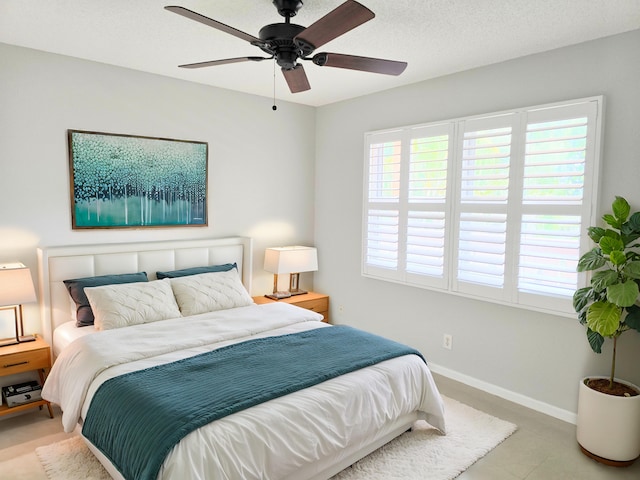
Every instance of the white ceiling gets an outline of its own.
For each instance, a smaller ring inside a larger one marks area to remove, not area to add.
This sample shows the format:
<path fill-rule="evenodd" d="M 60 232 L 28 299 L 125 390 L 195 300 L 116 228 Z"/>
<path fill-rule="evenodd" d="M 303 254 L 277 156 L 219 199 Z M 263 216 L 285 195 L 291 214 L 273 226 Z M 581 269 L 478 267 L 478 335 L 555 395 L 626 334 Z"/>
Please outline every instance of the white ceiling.
<path fill-rule="evenodd" d="M 464 70 L 640 28 L 640 0 L 359 0 L 376 14 L 375 18 L 318 49 L 323 51 L 407 61 L 410 66 L 398 77 L 304 64 L 312 90 L 291 95 L 280 71 L 275 72 L 275 94 L 278 99 L 314 106 L 319 106 Z M 268 97 L 274 93 L 274 63 L 265 61 L 230 64 L 195 70 L 180 69 L 176 65 L 232 57 L 261 56 L 263 52 L 245 41 L 164 10 L 164 5 L 180 5 L 255 36 L 264 24 L 284 22 L 270 0 L 0 0 L 0 42 L 42 50 Z M 291 22 L 307 26 L 341 4 L 344 0 L 304 0 L 304 5 Z"/>

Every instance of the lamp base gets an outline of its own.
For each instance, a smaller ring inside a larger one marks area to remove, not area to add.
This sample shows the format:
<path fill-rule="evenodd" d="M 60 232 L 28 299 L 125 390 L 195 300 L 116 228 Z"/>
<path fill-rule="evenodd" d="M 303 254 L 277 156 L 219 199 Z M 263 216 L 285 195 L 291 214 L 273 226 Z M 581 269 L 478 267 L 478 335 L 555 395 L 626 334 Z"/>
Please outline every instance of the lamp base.
<path fill-rule="evenodd" d="M 6 339 L 1 339 L 0 342 L 0 348 L 3 347 L 7 346 L 16 345 L 20 343 L 16 338 L 8 338 Z"/>
<path fill-rule="evenodd" d="M 306 294 L 308 293 L 308 291 L 300 290 L 301 289 L 297 289 L 295 290 L 290 290 L 288 293 L 292 296 Z"/>
<path fill-rule="evenodd" d="M 33 335 L 25 335 L 27 336 L 22 336 L 10 338 L 2 339 L 0 341 L 0 348 L 6 346 L 17 345 L 17 344 L 30 342 L 36 340 L 36 337 Z"/>
<path fill-rule="evenodd" d="M 293 295 L 289 292 L 280 291 L 270 294 L 266 294 L 265 297 L 276 300 L 278 300 L 291 297 Z"/>

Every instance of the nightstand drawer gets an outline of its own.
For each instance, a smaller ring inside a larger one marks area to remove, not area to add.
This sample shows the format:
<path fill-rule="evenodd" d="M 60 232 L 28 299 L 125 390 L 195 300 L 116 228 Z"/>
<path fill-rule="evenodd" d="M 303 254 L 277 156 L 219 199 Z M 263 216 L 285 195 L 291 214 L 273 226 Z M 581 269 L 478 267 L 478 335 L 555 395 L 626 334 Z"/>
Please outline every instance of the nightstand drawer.
<path fill-rule="evenodd" d="M 50 353 L 48 348 L 16 353 L 7 355 L 3 355 L 0 361 L 0 376 L 9 375 L 34 370 L 50 368 Z"/>
<path fill-rule="evenodd" d="M 328 311 L 328 297 L 324 297 L 326 298 L 321 298 L 295 302 L 295 305 L 315 312 L 322 313 Z"/>

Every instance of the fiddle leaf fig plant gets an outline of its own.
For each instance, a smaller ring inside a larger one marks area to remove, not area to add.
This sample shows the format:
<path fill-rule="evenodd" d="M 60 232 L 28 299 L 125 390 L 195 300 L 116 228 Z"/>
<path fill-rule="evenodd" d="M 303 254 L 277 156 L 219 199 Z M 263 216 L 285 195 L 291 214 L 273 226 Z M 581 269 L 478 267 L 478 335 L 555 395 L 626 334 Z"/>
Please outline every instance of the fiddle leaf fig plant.
<path fill-rule="evenodd" d="M 617 196 L 612 205 L 612 213 L 605 214 L 602 218 L 609 228 L 588 227 L 588 235 L 597 245 L 579 259 L 577 271 L 593 271 L 589 287 L 577 289 L 573 297 L 573 305 L 581 324 L 587 326 L 587 339 L 594 352 L 601 353 L 602 346 L 606 338 L 612 339 L 614 343 L 609 388 L 613 388 L 615 369 L 617 339 L 624 332 L 632 329 L 640 332 L 640 308 L 637 304 L 640 294 L 640 252 L 636 249 L 640 248 L 640 212 L 630 213 L 629 203 L 622 197 Z"/>

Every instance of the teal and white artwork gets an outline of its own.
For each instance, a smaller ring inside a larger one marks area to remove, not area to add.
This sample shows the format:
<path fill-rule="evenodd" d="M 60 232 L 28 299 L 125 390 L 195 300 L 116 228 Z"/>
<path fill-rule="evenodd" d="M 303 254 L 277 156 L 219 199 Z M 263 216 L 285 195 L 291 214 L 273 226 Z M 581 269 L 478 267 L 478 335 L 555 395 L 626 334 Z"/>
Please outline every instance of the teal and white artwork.
<path fill-rule="evenodd" d="M 69 130 L 68 134 L 71 178 L 72 220 L 74 229 L 95 228 L 156 227 L 183 226 L 207 226 L 207 175 L 208 143 L 199 142 Z"/>

